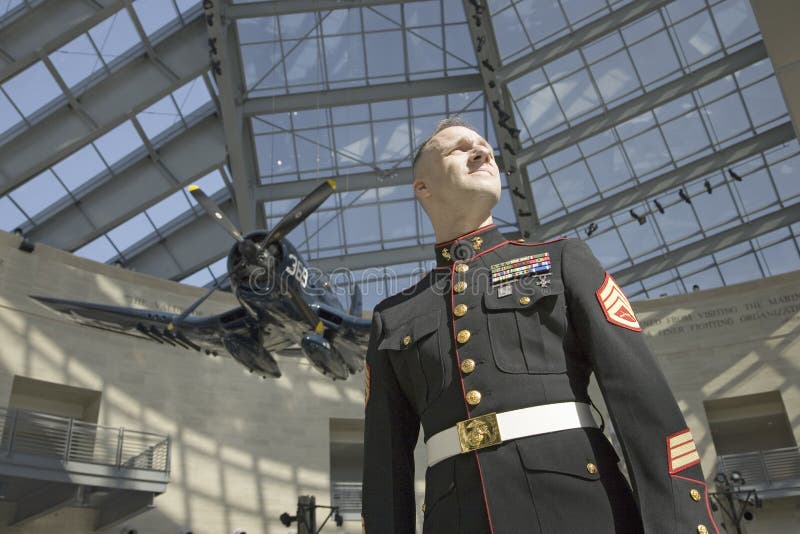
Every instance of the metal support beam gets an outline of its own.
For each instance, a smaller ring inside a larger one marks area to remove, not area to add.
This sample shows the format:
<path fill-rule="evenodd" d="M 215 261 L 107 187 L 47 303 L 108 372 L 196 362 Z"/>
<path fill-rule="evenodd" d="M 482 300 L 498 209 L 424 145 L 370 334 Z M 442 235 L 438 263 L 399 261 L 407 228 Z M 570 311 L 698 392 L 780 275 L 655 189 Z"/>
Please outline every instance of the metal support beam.
<path fill-rule="evenodd" d="M 416 2 L 422 0 L 279 0 L 277 1 L 266 1 L 232 4 L 228 13 L 229 17 L 235 19 L 274 16 L 298 13 L 324 11 L 338 9 L 344 9 Z"/>
<path fill-rule="evenodd" d="M 96 531 L 112 527 L 154 508 L 154 494 L 149 492 L 131 491 L 121 491 L 111 495 L 108 499 L 101 504 L 97 511 L 94 530 Z"/>
<path fill-rule="evenodd" d="M 521 167 L 566 148 L 664 104 L 744 68 L 768 56 L 763 42 L 759 41 L 735 52 L 721 59 L 702 67 L 697 70 L 624 103 L 602 114 L 589 119 L 562 132 L 537 142 L 518 153 L 517 163 Z"/>
<path fill-rule="evenodd" d="M 489 8 L 483 0 L 462 0 L 482 80 L 483 90 L 492 119 L 496 138 L 496 145 L 501 154 L 499 163 L 501 168 L 505 173 L 518 226 L 523 236 L 529 237 L 539 223 L 528 176 L 525 168 L 515 164 L 516 156 L 522 149 L 519 139 L 520 132 L 516 124 L 513 109 L 513 103 L 507 86 L 498 79 L 497 74 L 501 64 L 501 60 Z"/>
<path fill-rule="evenodd" d="M 655 275 L 678 266 L 704 257 L 710 254 L 715 253 L 742 242 L 781 228 L 787 227 L 800 221 L 800 202 L 748 222 L 671 251 L 661 256 L 650 259 L 633 266 L 614 273 L 614 277 L 620 285 L 626 285 Z"/>
<path fill-rule="evenodd" d="M 332 179 L 336 181 L 336 193 L 343 193 L 381 187 L 400 186 L 410 185 L 413 181 L 412 171 L 410 167 L 395 169 L 386 176 L 373 172 L 343 174 L 324 179 L 320 178 L 278 183 L 258 186 L 255 192 L 255 198 L 257 202 L 262 202 L 295 198 L 299 200 L 325 180 Z"/>
<path fill-rule="evenodd" d="M 243 107 L 245 116 L 250 116 L 349 105 L 431 96 L 465 92 L 478 91 L 482 89 L 482 80 L 479 74 L 466 75 L 364 86 L 324 91 L 251 98 L 245 101 Z"/>
<path fill-rule="evenodd" d="M 552 42 L 500 68 L 497 73 L 497 78 L 504 83 L 519 77 L 579 48 L 584 46 L 672 2 L 672 0 L 640 0 L 630 3 Z"/>
<path fill-rule="evenodd" d="M 793 139 L 794 133 L 790 123 L 785 123 L 756 136 L 726 148 L 657 177 L 634 188 L 628 189 L 555 220 L 544 224 L 537 229 L 534 240 L 541 241 L 567 233 L 572 229 L 581 227 L 593 221 L 709 173 Z M 401 248 L 320 259 L 310 262 L 318 268 L 328 271 L 338 268 L 360 269 L 385 265 L 431 259 L 430 245 L 415 245 Z M 319 184 L 319 180 L 302 180 L 302 181 L 269 185 L 259 187 L 256 194 L 259 201 L 299 198 Z M 373 173 L 360 173 L 344 178 L 336 178 L 346 191 L 369 188 L 384 185 L 375 183 L 376 177 Z M 410 169 L 401 170 L 389 185 L 411 183 Z M 222 248 L 209 251 L 208 258 L 218 258 L 222 252 Z M 516 239 L 520 235 L 512 234 L 508 239 Z"/>
<path fill-rule="evenodd" d="M 228 1 L 217 0 L 206 10 L 209 48 L 212 64 L 212 69 L 217 83 L 219 100 L 235 199 L 238 211 L 241 231 L 246 233 L 254 230 L 258 226 L 264 226 L 263 209 L 257 209 L 254 194 L 258 173 L 258 167 L 255 154 L 253 134 L 249 121 L 245 121 L 241 103 L 246 92 L 246 86 L 239 56 L 238 40 L 234 22 L 225 13 L 231 6 Z"/>
<path fill-rule="evenodd" d="M 542 241 L 557 236 L 564 235 L 573 229 L 581 227 L 636 204 L 654 196 L 678 187 L 688 182 L 779 145 L 795 139 L 794 130 L 790 122 L 786 122 L 767 131 L 674 169 L 638 185 L 621 191 L 542 225 L 535 240 Z"/>
<path fill-rule="evenodd" d="M 91 142 L 208 69 L 207 38 L 202 17 L 198 11 L 194 21 L 167 37 L 154 47 L 162 63 L 178 75 L 178 81 L 167 76 L 162 68 L 143 56 L 132 58 L 130 62 L 88 89 L 78 97 L 84 113 L 76 110 L 66 101 L 37 122 L 0 147 L 0 195 L 4 194 Z"/>
<path fill-rule="evenodd" d="M 60 0 L 56 2 L 45 2 L 30 9 L 17 20 L 0 31 L 0 49 L 5 53 L 0 55 L 0 84 L 35 63 L 41 55 L 47 55 L 61 47 L 118 11 L 124 4 L 124 0 L 95 0 L 91 3 L 84 0 Z"/>
<path fill-rule="evenodd" d="M 111 174 L 106 171 L 90 180 L 86 187 L 76 192 L 78 205 L 69 197 L 37 218 L 35 227 L 22 229 L 26 235 L 35 241 L 66 250 L 75 250 L 173 193 L 179 187 L 187 184 L 222 166 L 225 161 L 224 137 L 221 122 L 210 105 L 206 116 L 198 119 L 189 129 L 177 136 L 167 136 L 163 142 L 154 144 L 155 159 L 144 147 Z M 178 182 L 165 176 L 165 168 Z"/>
<path fill-rule="evenodd" d="M 16 527 L 40 517 L 52 513 L 73 503 L 76 495 L 76 486 L 71 484 L 53 483 L 47 483 L 37 490 L 30 494 L 26 495 L 19 500 L 16 505 L 13 517 L 8 525 Z"/>

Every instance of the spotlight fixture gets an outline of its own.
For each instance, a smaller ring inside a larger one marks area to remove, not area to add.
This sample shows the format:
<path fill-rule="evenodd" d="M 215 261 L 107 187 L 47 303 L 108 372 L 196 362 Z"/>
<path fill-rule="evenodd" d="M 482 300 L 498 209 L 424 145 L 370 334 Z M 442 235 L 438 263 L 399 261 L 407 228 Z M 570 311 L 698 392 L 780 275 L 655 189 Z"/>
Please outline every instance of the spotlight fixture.
<path fill-rule="evenodd" d="M 654 200 L 654 203 L 656 207 L 660 214 L 665 214 L 665 210 L 661 203 L 657 200 Z"/>
<path fill-rule="evenodd" d="M 591 222 L 585 230 L 586 236 L 589 237 L 598 229 L 598 225 L 594 222 Z"/>
<path fill-rule="evenodd" d="M 279 516 L 280 523 L 281 522 L 285 527 L 289 527 L 297 518 L 297 516 L 295 516 L 289 515 L 286 511 Z"/>
<path fill-rule="evenodd" d="M 728 169 L 728 173 L 731 178 L 736 181 L 741 182 L 743 181 L 742 177 L 740 176 L 735 172 L 731 169 Z"/>
<path fill-rule="evenodd" d="M 691 199 L 684 189 L 682 187 L 678 192 L 680 198 L 688 204 L 692 203 Z"/>
<path fill-rule="evenodd" d="M 629 212 L 632 218 L 636 220 L 640 225 L 644 225 L 646 222 L 646 215 L 640 215 L 636 213 L 632 208 Z"/>
<path fill-rule="evenodd" d="M 713 190 L 713 188 L 709 180 L 705 180 L 704 185 L 705 188 L 708 194 L 711 194 Z"/>
<path fill-rule="evenodd" d="M 730 475 L 730 480 L 735 484 L 744 484 L 745 480 L 744 479 L 739 471 L 733 471 Z"/>
<path fill-rule="evenodd" d="M 12 233 L 23 238 L 18 246 L 18 249 L 24 252 L 28 253 L 32 253 L 35 248 L 35 244 L 31 239 L 24 235 L 22 228 L 18 228 L 20 227 L 14 229 Z"/>

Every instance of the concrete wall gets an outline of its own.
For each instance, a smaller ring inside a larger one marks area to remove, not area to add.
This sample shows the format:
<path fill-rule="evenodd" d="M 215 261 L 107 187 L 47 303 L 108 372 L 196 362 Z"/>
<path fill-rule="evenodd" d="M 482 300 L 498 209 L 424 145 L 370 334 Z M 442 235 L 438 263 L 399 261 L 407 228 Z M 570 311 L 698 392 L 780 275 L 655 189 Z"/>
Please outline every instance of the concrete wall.
<path fill-rule="evenodd" d="M 172 480 L 166 493 L 155 500 L 157 508 L 128 522 L 141 533 L 172 534 L 189 527 L 196 533 L 223 534 L 242 528 L 250 534 L 287 532 L 277 519 L 284 510 L 293 514 L 298 494 L 314 494 L 321 505 L 329 503 L 331 418 L 356 419 L 363 418 L 363 377 L 357 376 L 336 384 L 318 374 L 302 359 L 279 358 L 284 377 L 263 381 L 248 374 L 231 359 L 206 356 L 74 324 L 27 298 L 31 294 L 168 309 L 188 305 L 202 290 L 91 262 L 40 245 L 32 255 L 16 250 L 17 238 L 0 232 L 0 406 L 8 403 L 13 376 L 17 375 L 101 391 L 99 424 L 170 434 L 173 439 Z M 634 304 L 637 315 L 686 415 L 701 450 L 705 474 L 714 475 L 715 453 L 705 418 L 703 400 L 774 390 L 781 391 L 796 438 L 800 435 L 800 271 L 746 284 Z M 66 509 L 16 529 L 0 530 L 11 533 L 90 533 L 93 511 Z M 768 501 L 747 532 L 794 533 L 800 521 L 799 500 Z M 237 304 L 230 295 L 216 294 L 199 310 L 202 314 L 220 312 Z M 422 502 L 423 470 L 418 468 L 418 502 Z M 361 532 L 359 523 L 346 523 L 347 532 Z M 424 452 L 417 451 L 418 466 L 424 465 Z M 9 505 L 0 505 L 0 514 L 9 513 Z"/>

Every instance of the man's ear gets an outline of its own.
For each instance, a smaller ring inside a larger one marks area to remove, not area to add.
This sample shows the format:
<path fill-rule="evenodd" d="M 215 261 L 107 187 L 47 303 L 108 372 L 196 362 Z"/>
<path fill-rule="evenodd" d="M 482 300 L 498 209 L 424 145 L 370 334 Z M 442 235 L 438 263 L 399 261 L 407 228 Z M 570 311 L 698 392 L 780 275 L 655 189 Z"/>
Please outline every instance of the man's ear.
<path fill-rule="evenodd" d="M 412 186 L 416 197 L 422 199 L 430 197 L 431 193 L 429 188 L 424 180 L 417 178 L 419 179 L 415 179 Z"/>

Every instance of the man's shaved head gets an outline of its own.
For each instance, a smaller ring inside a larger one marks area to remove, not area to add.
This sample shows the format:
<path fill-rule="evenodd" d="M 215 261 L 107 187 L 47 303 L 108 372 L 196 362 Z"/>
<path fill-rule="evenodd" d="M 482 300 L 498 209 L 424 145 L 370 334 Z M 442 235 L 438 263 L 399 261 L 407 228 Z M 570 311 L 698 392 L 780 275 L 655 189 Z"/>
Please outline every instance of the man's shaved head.
<path fill-rule="evenodd" d="M 447 128 L 458 126 L 467 128 L 476 132 L 477 133 L 476 129 L 470 125 L 460 117 L 455 116 L 446 118 L 438 122 L 436 128 L 422 144 L 418 148 L 412 164 L 412 172 L 415 176 L 415 169 L 417 168 L 417 164 L 430 140 L 443 130 Z"/>

